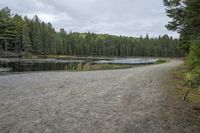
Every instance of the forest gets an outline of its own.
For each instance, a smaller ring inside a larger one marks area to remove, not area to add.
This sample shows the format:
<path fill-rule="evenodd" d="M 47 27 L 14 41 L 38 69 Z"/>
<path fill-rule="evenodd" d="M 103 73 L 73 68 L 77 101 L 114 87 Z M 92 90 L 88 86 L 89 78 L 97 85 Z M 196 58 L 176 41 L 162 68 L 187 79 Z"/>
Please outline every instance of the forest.
<path fill-rule="evenodd" d="M 26 16 L 21 16 L 17 14 L 12 13 L 8 6 L 0 10 L 0 56 L 10 56 L 14 53 L 18 53 L 18 55 L 22 56 L 30 54 L 43 55 L 64 55 L 87 56 L 118 56 L 123 57 L 132 56 L 167 57 L 181 57 L 184 55 L 184 51 L 178 48 L 179 41 L 178 39 L 170 37 L 167 35 L 160 36 L 152 38 L 148 34 L 144 37 L 132 37 L 112 35 L 105 34 L 85 33 L 70 32 L 68 33 L 62 28 L 57 32 L 50 23 L 46 23 L 40 20 L 37 15 L 30 19 Z"/>
<path fill-rule="evenodd" d="M 200 86 L 200 1 L 198 0 L 164 0 L 164 4 L 166 8 L 166 10 L 167 16 L 171 18 L 171 20 L 166 27 L 170 30 L 178 32 L 180 35 L 180 46 L 185 52 L 186 50 L 186 63 L 188 67 L 188 71 L 186 74 L 186 78 L 189 83 L 192 87 L 199 88 Z"/>

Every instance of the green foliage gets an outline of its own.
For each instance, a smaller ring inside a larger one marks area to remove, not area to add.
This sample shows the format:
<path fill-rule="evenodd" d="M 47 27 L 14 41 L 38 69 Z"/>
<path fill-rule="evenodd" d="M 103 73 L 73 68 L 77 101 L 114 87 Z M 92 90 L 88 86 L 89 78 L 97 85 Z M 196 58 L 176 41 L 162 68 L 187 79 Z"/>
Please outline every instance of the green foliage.
<path fill-rule="evenodd" d="M 200 67 L 197 67 L 193 69 L 188 69 L 190 70 L 185 73 L 186 81 L 187 85 L 194 88 L 198 88 L 200 85 Z"/>
<path fill-rule="evenodd" d="M 187 58 L 187 63 L 190 67 L 194 68 L 200 66 L 200 37 L 198 37 L 198 38 L 191 41 L 190 46 L 190 52 Z"/>
<path fill-rule="evenodd" d="M 164 0 L 164 5 L 166 6 L 166 10 L 167 14 L 172 20 L 166 27 L 170 30 L 178 31 L 179 34 L 180 32 L 180 43 L 182 48 L 184 49 L 188 52 L 187 61 L 186 59 L 187 64 L 189 67 L 189 72 L 187 72 L 186 76 L 187 82 L 190 86 L 195 87 L 196 87 L 200 86 L 200 1 L 198 0 Z"/>
<path fill-rule="evenodd" d="M 193 77 L 193 75 L 188 75 L 188 68 L 184 66 L 182 66 L 178 68 L 179 69 L 174 70 L 174 79 L 173 81 L 176 87 L 175 88 L 171 93 L 174 95 L 175 95 L 181 99 L 182 99 L 184 95 L 185 95 L 189 88 L 189 92 L 186 98 L 186 100 L 192 103 L 200 104 L 200 88 L 195 88 L 197 87 L 191 88 L 189 87 L 191 86 L 186 86 L 186 84 L 185 80 L 187 81 L 187 85 L 192 84 L 190 85 L 194 85 L 194 82 L 196 82 L 196 81 L 192 81 L 188 79 L 195 79 L 190 77 Z M 189 72 L 191 72 L 190 70 Z"/>
<path fill-rule="evenodd" d="M 10 11 L 7 7 L 1 10 L 0 11 L 0 51 L 1 57 L 4 53 L 6 55 L 8 54 L 3 52 L 7 50 L 13 51 L 18 48 L 16 44 L 17 36 L 17 31 L 15 23 L 11 21 L 11 15 Z"/>
<path fill-rule="evenodd" d="M 32 52 L 32 44 L 30 36 L 30 30 L 27 23 L 25 23 L 23 27 L 22 41 L 24 53 L 25 51 L 27 53 L 28 52 Z"/>
<path fill-rule="evenodd" d="M 15 46 L 18 46 L 18 50 L 23 53 L 29 53 L 37 55 L 64 55 L 75 56 L 73 55 L 80 56 L 119 56 L 123 57 L 130 56 L 148 56 L 161 57 L 159 56 L 166 57 L 179 57 L 184 55 L 183 51 L 180 50 L 177 46 L 178 40 L 168 36 L 169 35 L 160 36 L 156 38 L 150 38 L 148 34 L 144 37 L 137 38 L 131 37 L 121 36 L 117 36 L 105 34 L 98 34 L 87 32 L 89 33 L 79 33 L 73 32 L 67 33 L 64 29 L 60 29 L 57 33 L 50 23 L 45 23 L 40 20 L 38 16 L 34 16 L 31 20 L 26 17 L 22 18 L 22 17 L 16 14 L 12 16 L 8 8 L 3 8 L 0 13 L 2 17 L 3 21 L 5 25 L 12 23 L 14 27 L 14 31 L 11 33 L 15 33 L 15 38 L 13 38 Z M 5 46 L 5 41 L 1 43 Z M 7 31 L 9 28 L 4 26 Z"/>
<path fill-rule="evenodd" d="M 200 35 L 200 1 L 198 0 L 164 0 L 164 4 L 166 7 L 166 12 L 169 17 L 173 19 L 165 26 L 170 30 L 177 31 L 179 34 L 180 32 L 180 44 L 181 48 L 182 48 L 188 52 L 189 52 L 190 46 L 190 44 L 189 46 L 191 40 Z"/>
<path fill-rule="evenodd" d="M 188 85 L 194 88 L 196 88 L 200 87 L 200 36 L 199 38 L 192 40 L 190 46 L 190 52 L 187 58 L 187 63 L 189 67 L 189 70 L 186 74 L 186 80 Z"/>

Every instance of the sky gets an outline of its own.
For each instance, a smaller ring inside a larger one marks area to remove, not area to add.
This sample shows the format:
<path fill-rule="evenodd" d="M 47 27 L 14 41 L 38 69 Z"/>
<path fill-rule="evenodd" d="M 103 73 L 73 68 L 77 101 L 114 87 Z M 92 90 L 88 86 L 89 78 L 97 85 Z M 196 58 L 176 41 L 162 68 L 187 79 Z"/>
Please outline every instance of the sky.
<path fill-rule="evenodd" d="M 162 0 L 0 0 L 0 9 L 7 6 L 11 9 L 13 13 L 17 13 L 22 16 L 27 15 L 30 19 L 36 14 L 43 22 L 50 22 L 56 30 L 63 28 L 68 32 L 70 31 L 77 32 L 85 32 L 104 33 L 116 35 L 121 35 L 132 36 L 137 37 L 141 35 L 144 36 L 148 33 L 152 37 L 167 34 L 174 37 L 178 37 L 177 33 L 169 31 L 164 27 L 170 19 L 166 16 L 165 11 Z"/>

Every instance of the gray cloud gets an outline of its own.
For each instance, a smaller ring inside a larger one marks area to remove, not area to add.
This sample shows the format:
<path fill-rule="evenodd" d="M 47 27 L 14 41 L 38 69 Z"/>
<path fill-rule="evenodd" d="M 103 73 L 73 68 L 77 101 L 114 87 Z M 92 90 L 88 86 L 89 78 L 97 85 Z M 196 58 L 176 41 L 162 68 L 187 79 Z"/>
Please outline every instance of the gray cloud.
<path fill-rule="evenodd" d="M 45 22 L 51 22 L 56 29 L 65 28 L 66 32 L 72 30 L 72 31 L 85 32 L 106 33 L 119 35 L 119 34 L 131 36 L 137 36 L 144 35 L 148 33 L 152 36 L 156 36 L 166 34 L 173 36 L 178 37 L 178 34 L 171 32 L 167 31 L 164 26 L 169 20 L 166 15 L 162 0 L 28 0 L 0 0 L 0 8 L 7 6 L 14 12 L 32 17 L 36 14 Z"/>

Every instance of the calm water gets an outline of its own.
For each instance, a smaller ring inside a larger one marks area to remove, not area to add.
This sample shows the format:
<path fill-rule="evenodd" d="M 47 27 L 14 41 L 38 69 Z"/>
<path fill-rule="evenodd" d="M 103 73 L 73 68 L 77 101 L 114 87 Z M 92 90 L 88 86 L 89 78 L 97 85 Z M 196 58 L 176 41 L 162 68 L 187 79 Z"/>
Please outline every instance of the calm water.
<path fill-rule="evenodd" d="M 142 58 L 135 58 L 129 59 L 131 58 L 128 58 L 124 59 L 103 59 L 105 60 L 99 59 L 84 59 L 80 60 L 70 59 L 63 60 L 57 59 L 0 59 L 0 68 L 5 68 L 11 72 L 19 72 L 38 71 L 44 71 L 63 70 L 76 70 L 80 64 L 87 64 L 85 63 L 94 64 L 100 64 L 98 65 L 105 64 L 119 64 L 124 65 L 124 64 L 128 65 L 147 64 L 151 64 L 156 62 L 157 60 L 158 59 Z"/>

